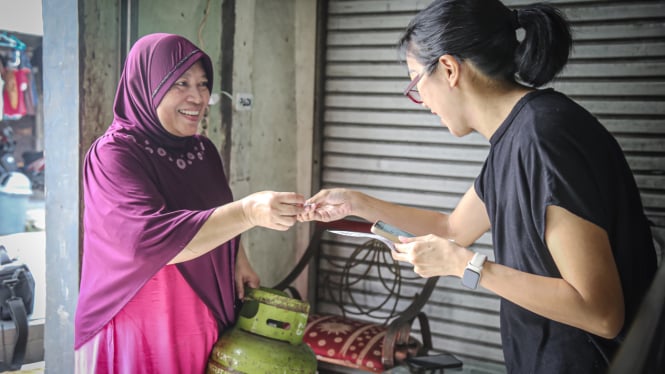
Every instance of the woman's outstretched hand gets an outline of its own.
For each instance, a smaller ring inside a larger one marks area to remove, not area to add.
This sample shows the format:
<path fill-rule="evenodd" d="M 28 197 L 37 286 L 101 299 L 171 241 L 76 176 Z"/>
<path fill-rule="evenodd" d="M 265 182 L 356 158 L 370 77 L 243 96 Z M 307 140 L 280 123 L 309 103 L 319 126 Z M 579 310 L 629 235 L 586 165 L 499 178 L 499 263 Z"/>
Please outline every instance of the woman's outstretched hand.
<path fill-rule="evenodd" d="M 325 189 L 320 191 L 305 202 L 305 209 L 297 217 L 298 221 L 304 222 L 313 220 L 327 222 L 338 220 L 344 218 L 352 213 L 352 200 L 353 194 L 351 190 L 340 188 L 335 189 Z"/>
<path fill-rule="evenodd" d="M 282 231 L 287 230 L 297 222 L 297 216 L 304 212 L 304 208 L 305 198 L 301 195 L 294 192 L 285 192 L 261 191 L 250 195 L 242 199 L 242 207 L 244 215 L 249 222 L 254 226 L 259 226 Z"/>

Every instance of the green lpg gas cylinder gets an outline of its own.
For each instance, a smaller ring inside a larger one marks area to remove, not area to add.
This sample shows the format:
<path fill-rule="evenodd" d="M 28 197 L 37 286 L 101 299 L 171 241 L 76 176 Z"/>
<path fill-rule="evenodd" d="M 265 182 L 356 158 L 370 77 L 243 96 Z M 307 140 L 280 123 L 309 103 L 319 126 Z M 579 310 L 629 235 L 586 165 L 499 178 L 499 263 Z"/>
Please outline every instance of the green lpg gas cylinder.
<path fill-rule="evenodd" d="M 316 373 L 317 363 L 313 351 L 302 341 L 309 311 L 309 304 L 289 297 L 285 292 L 267 288 L 257 288 L 248 291 L 235 326 L 230 330 L 222 335 L 215 345 L 208 363 L 207 374 L 231 373 L 236 374 L 244 373 L 248 374 L 309 373 Z"/>

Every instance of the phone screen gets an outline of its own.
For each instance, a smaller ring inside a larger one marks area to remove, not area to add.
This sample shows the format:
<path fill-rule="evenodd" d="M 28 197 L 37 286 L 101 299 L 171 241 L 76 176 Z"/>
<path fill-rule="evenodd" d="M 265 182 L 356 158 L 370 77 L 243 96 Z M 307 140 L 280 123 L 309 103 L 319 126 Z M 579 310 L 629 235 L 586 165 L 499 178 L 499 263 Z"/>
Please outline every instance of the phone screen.
<path fill-rule="evenodd" d="M 376 221 L 370 230 L 375 234 L 380 235 L 394 242 L 398 243 L 399 241 L 398 236 L 409 237 L 413 237 L 414 235 L 410 233 L 397 228 L 386 223 L 382 221 Z"/>

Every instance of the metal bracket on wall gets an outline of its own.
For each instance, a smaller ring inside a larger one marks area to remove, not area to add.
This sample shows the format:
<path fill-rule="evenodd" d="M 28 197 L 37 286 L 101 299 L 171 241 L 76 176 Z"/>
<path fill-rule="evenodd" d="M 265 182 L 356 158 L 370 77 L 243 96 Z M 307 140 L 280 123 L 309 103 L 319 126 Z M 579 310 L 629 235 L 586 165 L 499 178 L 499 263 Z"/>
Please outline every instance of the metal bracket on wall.
<path fill-rule="evenodd" d="M 249 93 L 237 93 L 235 99 L 234 103 L 235 105 L 235 109 L 239 111 L 247 111 L 252 109 L 254 101 L 253 95 Z"/>

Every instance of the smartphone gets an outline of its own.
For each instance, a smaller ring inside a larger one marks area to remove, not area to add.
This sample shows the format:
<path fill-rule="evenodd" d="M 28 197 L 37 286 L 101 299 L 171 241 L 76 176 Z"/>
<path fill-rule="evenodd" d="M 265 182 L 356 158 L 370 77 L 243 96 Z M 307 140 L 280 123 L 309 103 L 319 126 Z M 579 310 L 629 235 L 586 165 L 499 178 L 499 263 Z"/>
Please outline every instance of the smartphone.
<path fill-rule="evenodd" d="M 414 235 L 410 233 L 397 228 L 379 220 L 374 223 L 371 228 L 371 232 L 375 234 L 379 235 L 393 242 L 398 243 L 400 242 L 397 236 L 410 237 L 414 237 Z"/>
<path fill-rule="evenodd" d="M 452 368 L 462 367 L 463 363 L 453 355 L 448 353 L 444 353 L 430 356 L 420 356 L 410 357 L 406 360 L 409 365 L 413 367 L 425 369 Z"/>

